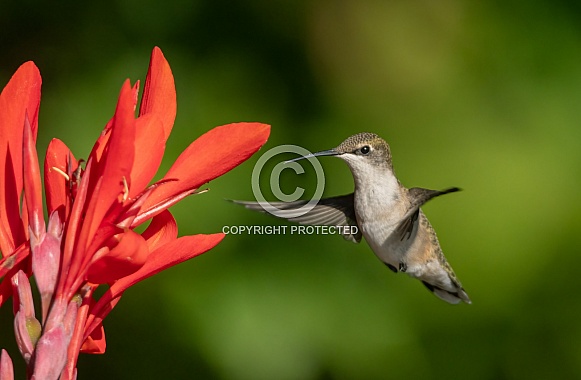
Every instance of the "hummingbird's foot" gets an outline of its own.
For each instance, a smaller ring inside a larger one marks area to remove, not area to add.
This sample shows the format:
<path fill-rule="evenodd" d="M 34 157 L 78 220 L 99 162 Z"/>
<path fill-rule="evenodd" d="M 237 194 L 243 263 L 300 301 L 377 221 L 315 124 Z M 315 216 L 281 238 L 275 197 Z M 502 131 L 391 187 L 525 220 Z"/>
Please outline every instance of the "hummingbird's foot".
<path fill-rule="evenodd" d="M 403 262 L 400 262 L 399 265 L 399 271 L 403 273 L 405 273 L 407 270 L 407 264 Z"/>

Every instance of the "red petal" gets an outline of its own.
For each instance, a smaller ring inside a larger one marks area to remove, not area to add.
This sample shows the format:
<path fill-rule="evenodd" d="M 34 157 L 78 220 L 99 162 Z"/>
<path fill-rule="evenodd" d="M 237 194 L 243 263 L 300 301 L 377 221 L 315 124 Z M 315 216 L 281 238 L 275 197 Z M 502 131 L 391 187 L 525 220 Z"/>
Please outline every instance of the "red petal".
<path fill-rule="evenodd" d="M 44 220 L 42 197 L 42 189 L 39 163 L 35 143 L 33 139 L 31 127 L 27 115 L 25 117 L 23 136 L 23 148 L 24 184 L 25 196 L 28 214 L 28 221 L 31 232 L 39 239 L 42 233 L 46 233 L 46 228 Z"/>
<path fill-rule="evenodd" d="M 33 139 L 36 140 L 38 121 L 38 111 L 40 103 L 40 90 L 42 81 L 38 70 L 32 61 L 21 65 L 0 94 L 0 172 L 3 179 L 0 189 L 0 250 L 4 255 L 8 255 L 20 244 L 26 239 L 20 217 L 20 198 L 23 186 L 22 145 L 24 120 L 26 111 L 30 121 Z"/>
<path fill-rule="evenodd" d="M 132 184 L 129 196 L 133 197 L 141 193 L 157 172 L 165 150 L 165 144 L 172 129 L 176 114 L 176 96 L 174 80 L 171 70 L 160 49 L 156 47 L 152 53 L 143 96 L 140 109 L 140 116 L 137 120 L 136 129 L 136 154 L 133 169 L 131 175 Z"/>
<path fill-rule="evenodd" d="M 151 252 L 145 264 L 136 272 L 115 282 L 97 302 L 91 312 L 94 316 L 95 320 L 102 320 L 112 309 L 111 304 L 116 303 L 118 299 L 129 287 L 170 267 L 199 255 L 211 249 L 223 239 L 225 235 L 221 233 L 209 235 L 199 235 L 185 236 L 172 241 Z"/>
<path fill-rule="evenodd" d="M 85 339 L 92 334 L 93 330 L 101 327 L 103 320 L 118 303 L 122 296 L 120 295 L 114 299 L 110 299 L 107 303 L 101 305 L 98 311 L 94 308 L 95 304 L 92 306 L 84 326 L 84 335 Z M 108 289 L 106 293 L 110 293 Z M 96 311 L 98 312 L 96 315 Z"/>
<path fill-rule="evenodd" d="M 69 183 L 63 175 L 55 170 L 54 167 L 65 173 L 69 172 L 69 160 L 71 170 L 74 171 L 78 168 L 78 163 L 67 146 L 61 141 L 57 139 L 53 139 L 49 144 L 46 154 L 44 165 L 44 179 L 47 207 L 49 215 L 60 207 L 63 207 L 63 212 L 60 216 L 60 220 L 64 220 L 65 216 L 69 214 L 70 198 Z M 71 178 L 70 181 L 76 180 Z"/>
<path fill-rule="evenodd" d="M 10 270 L 14 268 L 23 260 L 30 254 L 30 250 L 28 244 L 21 244 L 18 248 L 11 256 L 7 256 L 0 259 L 0 279 Z M 0 298 L 0 306 L 1 304 L 1 296 Z"/>
<path fill-rule="evenodd" d="M 93 147 L 93 148 L 89 156 L 93 158 L 97 162 L 101 162 L 104 153 L 111 135 L 111 131 L 115 117 L 115 115 L 107 124 L 101 133 Z"/>
<path fill-rule="evenodd" d="M 84 263 L 85 255 L 74 250 L 77 245 L 77 239 L 81 231 L 85 214 L 85 205 L 87 198 L 88 189 L 92 171 L 93 162 L 90 158 L 86 165 L 84 174 L 81 178 L 70 213 L 67 217 L 68 223 L 65 227 L 63 251 L 61 261 L 60 273 L 65 273 L 69 275 L 65 276 L 60 275 L 55 294 L 61 294 L 65 293 L 66 297 L 71 297 L 77 289 L 69 286 L 75 279 L 80 280 L 82 276 L 77 276 L 80 266 Z"/>
<path fill-rule="evenodd" d="M 142 100 L 140 110 L 140 116 L 146 115 L 151 113 L 157 116 L 162 123 L 165 137 L 164 141 L 167 139 L 173 126 L 176 114 L 176 96 L 174 80 L 170 67 L 159 47 L 155 47 L 152 52 Z"/>
<path fill-rule="evenodd" d="M 121 204 L 120 198 L 124 190 L 123 178 L 129 182 L 131 169 L 133 165 L 135 134 L 135 120 L 133 114 L 133 103 L 132 90 L 127 80 L 122 87 L 114 118 L 110 137 L 107 142 L 107 148 L 102 159 L 92 171 L 95 182 L 91 185 L 94 190 L 92 194 L 88 194 L 90 202 L 86 212 L 86 216 L 76 249 L 79 254 L 81 260 L 86 259 L 86 250 L 90 244 L 90 241 L 95 234 L 107 212 L 115 202 Z M 79 272 L 72 265 L 70 270 L 75 270 L 71 275 L 75 275 Z"/>
<path fill-rule="evenodd" d="M 178 233 L 177 224 L 171 213 L 166 210 L 153 218 L 148 228 L 144 231 L 142 235 L 146 242 L 150 251 L 152 251 L 176 239 Z"/>
<path fill-rule="evenodd" d="M 162 160 L 165 148 L 166 139 L 161 122 L 155 115 L 150 114 L 141 117 L 136 120 L 135 155 L 133 166 L 131 173 L 131 184 L 129 197 L 133 198 L 144 190 L 156 173 Z"/>
<path fill-rule="evenodd" d="M 99 324 L 90 334 L 83 343 L 80 350 L 81 352 L 91 354 L 103 354 L 106 349 L 106 344 L 104 328 L 100 322 Z"/>
<path fill-rule="evenodd" d="M 22 268 L 29 268 L 29 264 L 26 262 L 19 264 L 30 255 L 30 250 L 27 243 L 23 243 L 18 248 L 13 255 L 5 257 L 0 261 L 0 308 L 7 299 L 12 295 L 12 289 L 11 278 Z"/>
<path fill-rule="evenodd" d="M 145 264 L 136 272 L 128 276 L 121 279 L 112 285 L 110 289 L 114 297 L 118 296 L 128 288 L 136 283 L 154 275 L 170 267 L 178 264 L 201 254 L 209 250 L 215 246 L 224 238 L 225 234 L 219 233 L 217 234 L 184 236 L 173 241 L 157 249 L 150 254 Z"/>
<path fill-rule="evenodd" d="M 90 265 L 87 274 L 88 281 L 97 284 L 110 283 L 135 272 L 144 265 L 149 254 L 149 250 L 143 237 L 131 230 L 117 236 L 120 242 L 105 255 Z"/>
<path fill-rule="evenodd" d="M 222 175 L 235 167 L 247 159 L 265 143 L 270 133 L 270 125 L 255 123 L 235 123 L 214 128 L 197 139 L 182 153 L 164 177 L 166 179 L 179 179 L 155 190 L 147 200 L 142 208 L 144 212 L 167 199 L 188 190 L 197 188 L 213 179 Z"/>
<path fill-rule="evenodd" d="M 156 204 L 152 207 L 144 211 L 141 207 L 137 210 L 139 213 L 133 219 L 130 224 L 131 228 L 135 228 L 152 217 L 167 209 L 175 204 L 179 202 L 196 191 L 196 189 L 191 189 L 175 195 L 163 201 Z M 170 180 L 163 180 L 162 185 L 174 181 Z M 144 198 L 142 204 L 143 205 L 148 198 Z M 151 188 L 152 193 L 155 188 Z M 142 199 L 138 199 L 136 203 Z"/>
<path fill-rule="evenodd" d="M 119 200 L 119 196 L 123 194 L 123 177 L 129 182 L 135 147 L 135 120 L 133 116 L 133 99 L 128 80 L 123 85 L 115 113 L 111 134 L 107 144 L 107 149 L 103 160 L 99 163 L 99 167 L 94 169 L 95 173 L 102 182 L 96 193 L 92 194 L 91 202 L 87 210 L 87 218 L 84 223 L 83 232 L 90 236 L 94 234 L 112 204 Z M 87 247 L 81 245 L 81 250 Z"/>

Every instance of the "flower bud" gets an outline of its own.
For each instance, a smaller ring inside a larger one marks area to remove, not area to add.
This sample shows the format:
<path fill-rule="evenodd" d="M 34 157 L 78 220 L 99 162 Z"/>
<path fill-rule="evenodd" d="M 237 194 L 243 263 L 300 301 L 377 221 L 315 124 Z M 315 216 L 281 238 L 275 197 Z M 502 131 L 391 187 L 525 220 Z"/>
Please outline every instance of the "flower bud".
<path fill-rule="evenodd" d="M 7 352 L 3 349 L 2 350 L 0 356 L 0 379 L 5 380 L 14 380 L 14 376 L 13 365 L 10 357 Z"/>

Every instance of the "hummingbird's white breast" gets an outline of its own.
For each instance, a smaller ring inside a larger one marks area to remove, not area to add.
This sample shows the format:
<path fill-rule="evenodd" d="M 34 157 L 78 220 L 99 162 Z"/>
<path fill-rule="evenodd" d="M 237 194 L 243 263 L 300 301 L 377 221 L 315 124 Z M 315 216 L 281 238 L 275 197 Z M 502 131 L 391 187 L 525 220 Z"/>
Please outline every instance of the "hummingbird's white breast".
<path fill-rule="evenodd" d="M 354 176 L 355 181 L 354 204 L 358 224 L 364 237 L 376 255 L 383 261 L 397 268 L 409 245 L 401 242 L 395 231 L 405 214 L 409 203 L 405 192 L 407 191 L 399 182 L 391 170 L 385 170 L 385 168 L 376 168 L 367 166 L 363 171 L 359 170 Z M 412 238 L 417 233 L 416 226 L 412 232 Z"/>

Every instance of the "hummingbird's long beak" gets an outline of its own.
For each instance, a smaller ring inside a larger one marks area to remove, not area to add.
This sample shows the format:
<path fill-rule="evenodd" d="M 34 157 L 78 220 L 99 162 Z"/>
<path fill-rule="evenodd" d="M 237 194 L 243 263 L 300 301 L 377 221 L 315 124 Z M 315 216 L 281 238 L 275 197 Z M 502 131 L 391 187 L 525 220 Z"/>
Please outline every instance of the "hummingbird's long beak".
<path fill-rule="evenodd" d="M 307 159 L 312 157 L 325 156 L 335 156 L 340 154 L 337 150 L 333 149 L 329 149 L 331 150 L 327 150 L 314 153 L 303 156 L 290 160 L 284 162 L 285 164 L 297 161 L 304 159 Z"/>

